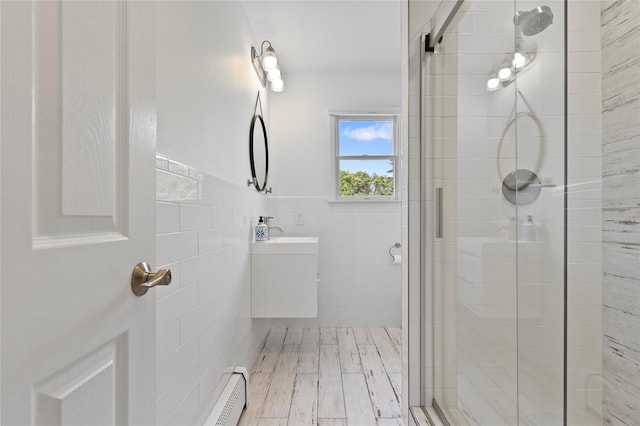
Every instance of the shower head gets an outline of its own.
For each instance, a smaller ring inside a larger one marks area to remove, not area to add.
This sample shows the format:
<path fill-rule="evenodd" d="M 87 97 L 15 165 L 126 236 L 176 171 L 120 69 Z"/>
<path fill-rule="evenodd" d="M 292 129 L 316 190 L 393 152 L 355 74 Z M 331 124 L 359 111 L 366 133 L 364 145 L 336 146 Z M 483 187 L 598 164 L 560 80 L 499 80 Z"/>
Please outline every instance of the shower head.
<path fill-rule="evenodd" d="M 521 28 L 522 34 L 528 36 L 532 36 L 538 34 L 547 28 L 553 21 L 553 14 L 551 8 L 547 6 L 539 6 L 529 11 L 522 11 L 516 12 L 514 19 L 514 23 Z"/>

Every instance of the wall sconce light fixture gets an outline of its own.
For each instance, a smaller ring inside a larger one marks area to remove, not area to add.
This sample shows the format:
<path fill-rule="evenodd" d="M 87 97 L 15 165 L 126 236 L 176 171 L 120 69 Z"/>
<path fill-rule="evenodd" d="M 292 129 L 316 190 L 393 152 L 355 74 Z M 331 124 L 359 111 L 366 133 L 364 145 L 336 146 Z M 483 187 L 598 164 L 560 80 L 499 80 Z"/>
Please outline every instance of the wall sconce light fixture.
<path fill-rule="evenodd" d="M 261 49 L 259 54 L 254 46 L 251 47 L 251 58 L 252 64 L 263 87 L 266 87 L 267 81 L 271 82 L 271 90 L 277 92 L 282 92 L 284 88 L 284 84 L 276 55 L 270 41 L 266 40 L 261 43 Z M 269 44 L 268 45 L 265 50 L 265 44 Z"/>

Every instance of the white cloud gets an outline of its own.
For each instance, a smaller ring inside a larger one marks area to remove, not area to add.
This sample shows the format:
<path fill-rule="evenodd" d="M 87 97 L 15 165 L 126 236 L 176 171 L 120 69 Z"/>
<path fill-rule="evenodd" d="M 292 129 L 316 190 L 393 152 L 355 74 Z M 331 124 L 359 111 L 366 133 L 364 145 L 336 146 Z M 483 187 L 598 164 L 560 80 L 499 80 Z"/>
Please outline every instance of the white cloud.
<path fill-rule="evenodd" d="M 392 123 L 388 122 L 383 123 L 378 123 L 373 126 L 351 129 L 353 128 L 347 128 L 343 130 L 343 136 L 351 138 L 355 140 L 366 141 L 377 139 L 392 139 L 392 134 L 393 130 Z"/>

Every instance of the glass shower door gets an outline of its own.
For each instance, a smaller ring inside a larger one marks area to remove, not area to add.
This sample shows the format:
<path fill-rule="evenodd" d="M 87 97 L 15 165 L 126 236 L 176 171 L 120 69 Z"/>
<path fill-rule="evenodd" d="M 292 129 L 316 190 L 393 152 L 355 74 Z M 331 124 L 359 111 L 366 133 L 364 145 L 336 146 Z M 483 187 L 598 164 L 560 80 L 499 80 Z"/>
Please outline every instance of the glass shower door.
<path fill-rule="evenodd" d="M 522 50 L 531 60 L 515 78 L 515 111 L 513 121 L 516 155 L 516 172 L 523 174 L 519 181 L 514 205 L 518 227 L 517 259 L 517 320 L 518 425 L 563 425 L 565 409 L 565 337 L 567 333 L 565 312 L 567 224 L 565 219 L 566 159 L 567 152 L 566 139 L 565 41 L 566 31 L 564 24 L 565 1 L 546 1 L 542 4 L 520 1 L 515 1 L 516 11 L 514 20 L 516 36 L 516 50 Z"/>
<path fill-rule="evenodd" d="M 423 66 L 423 181 L 426 199 L 433 200 L 433 216 L 439 218 L 434 235 L 425 235 L 425 280 L 433 288 L 434 404 L 455 425 L 561 425 L 563 421 L 564 387 L 564 122 L 564 2 L 558 1 L 538 5 L 527 2 L 466 0 L 454 16 L 434 54 L 426 56 Z"/>

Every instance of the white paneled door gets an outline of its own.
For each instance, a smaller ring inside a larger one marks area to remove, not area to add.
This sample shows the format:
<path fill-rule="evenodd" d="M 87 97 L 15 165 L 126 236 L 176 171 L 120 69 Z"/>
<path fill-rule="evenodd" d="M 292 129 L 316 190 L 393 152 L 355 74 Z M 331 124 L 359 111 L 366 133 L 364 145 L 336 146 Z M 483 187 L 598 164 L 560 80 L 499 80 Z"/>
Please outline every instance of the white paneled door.
<path fill-rule="evenodd" d="M 156 125 L 154 57 L 155 17 L 152 2 L 107 1 L 4 1 L 0 2 L 1 82 L 1 294 L 1 424 L 6 425 L 142 425 L 155 423 L 155 313 L 153 289 L 146 296 L 136 297 L 130 289 L 131 272 L 138 262 L 154 262 L 155 194 L 154 166 Z"/>

